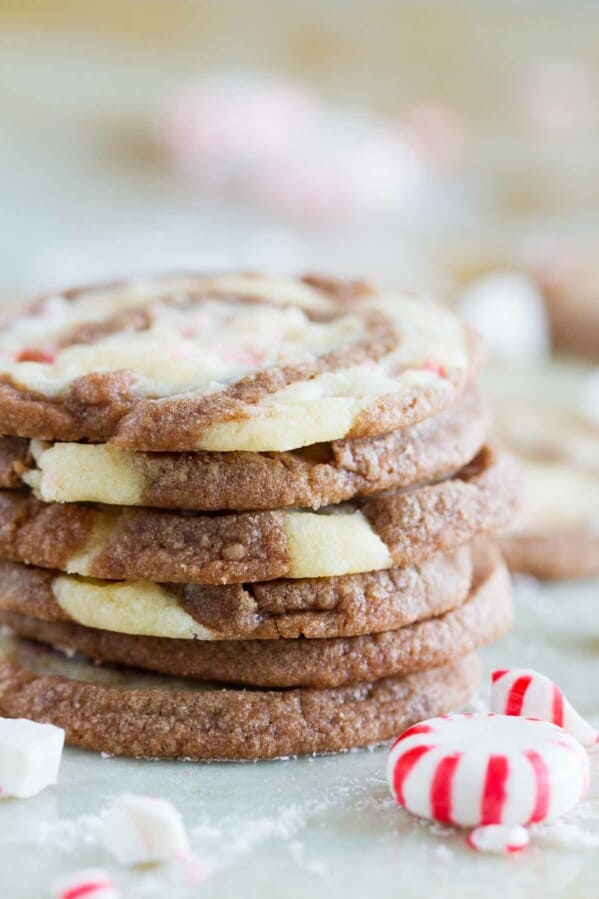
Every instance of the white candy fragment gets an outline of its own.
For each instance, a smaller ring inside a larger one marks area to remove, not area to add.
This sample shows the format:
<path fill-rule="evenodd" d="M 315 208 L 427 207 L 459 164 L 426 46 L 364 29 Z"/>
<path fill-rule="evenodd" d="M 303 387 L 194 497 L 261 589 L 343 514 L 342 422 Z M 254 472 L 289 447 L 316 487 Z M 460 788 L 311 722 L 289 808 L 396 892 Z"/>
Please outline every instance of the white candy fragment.
<path fill-rule="evenodd" d="M 530 842 L 530 834 L 526 828 L 518 825 L 487 825 L 474 828 L 467 837 L 467 843 L 473 850 L 494 854 L 511 854 L 519 852 L 526 848 Z"/>
<path fill-rule="evenodd" d="M 166 862 L 185 855 L 189 852 L 188 839 L 179 813 L 172 803 L 164 799 L 125 793 L 115 800 L 109 809 L 104 822 L 103 842 L 105 847 L 122 865 L 133 865 Z"/>
<path fill-rule="evenodd" d="M 42 724 L 24 719 L 8 719 L 0 718 L 0 796 L 5 797 L 9 796 L 23 798 L 34 796 L 48 786 L 56 784 L 64 743 L 65 731 L 51 724 Z"/>
<path fill-rule="evenodd" d="M 77 871 L 60 880 L 55 886 L 52 893 L 54 899 L 102 899 L 119 899 L 119 893 L 108 874 L 101 870 L 95 869 Z"/>
<path fill-rule="evenodd" d="M 462 294 L 458 304 L 458 311 L 462 318 L 482 336 L 491 354 L 506 361 L 528 363 L 546 357 L 550 349 L 550 331 L 542 294 L 531 279 L 522 273 L 506 271 L 493 273 L 478 279 L 468 286 Z"/>

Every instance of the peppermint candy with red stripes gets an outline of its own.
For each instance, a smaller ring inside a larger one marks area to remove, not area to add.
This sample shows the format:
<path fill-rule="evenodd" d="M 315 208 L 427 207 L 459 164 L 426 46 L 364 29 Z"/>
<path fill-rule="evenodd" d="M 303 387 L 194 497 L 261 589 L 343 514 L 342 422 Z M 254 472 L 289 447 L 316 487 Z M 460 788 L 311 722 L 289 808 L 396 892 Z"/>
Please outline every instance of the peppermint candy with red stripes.
<path fill-rule="evenodd" d="M 100 870 L 94 869 L 80 871 L 69 875 L 58 883 L 53 891 L 54 899 L 119 899 L 120 894 L 108 874 Z"/>
<path fill-rule="evenodd" d="M 481 713 L 450 715 L 431 719 L 411 727 L 396 739 L 389 753 L 387 773 L 392 793 L 399 804 L 413 814 L 445 824 L 466 827 L 495 824 L 526 825 L 555 818 L 575 806 L 587 789 L 589 778 L 589 764 L 587 754 L 576 739 L 556 725 L 534 719 Z"/>
<path fill-rule="evenodd" d="M 503 715 L 532 717 L 551 722 L 561 727 L 573 736 L 584 746 L 590 746 L 598 742 L 599 736 L 597 731 L 577 713 L 568 701 L 559 687 L 545 675 L 531 669 L 515 668 L 497 670 L 492 673 L 491 711 Z"/>

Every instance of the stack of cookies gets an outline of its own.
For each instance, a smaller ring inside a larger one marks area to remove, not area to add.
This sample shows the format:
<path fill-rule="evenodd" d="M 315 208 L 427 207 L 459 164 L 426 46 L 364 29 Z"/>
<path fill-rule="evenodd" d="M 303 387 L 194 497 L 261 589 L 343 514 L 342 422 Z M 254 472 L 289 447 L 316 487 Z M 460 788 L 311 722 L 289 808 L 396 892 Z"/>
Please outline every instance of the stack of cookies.
<path fill-rule="evenodd" d="M 452 313 L 424 300 L 378 291 L 367 283 L 243 275 L 169 277 L 84 289 L 44 298 L 3 325 L 0 336 L 0 623 L 10 631 L 0 661 L 0 714 L 53 722 L 65 728 L 69 742 L 89 748 L 134 756 L 248 759 L 347 749 L 387 739 L 413 722 L 460 707 L 477 683 L 476 647 L 500 636 L 511 623 L 511 598 L 506 569 L 487 535 L 507 524 L 517 494 L 511 462 L 486 444 L 489 419 L 473 384 L 479 359 L 477 343 Z M 22 638 L 120 669 L 118 687 L 81 675 L 77 658 L 61 677 L 27 663 Z M 161 675 L 139 687 L 139 668 Z"/>

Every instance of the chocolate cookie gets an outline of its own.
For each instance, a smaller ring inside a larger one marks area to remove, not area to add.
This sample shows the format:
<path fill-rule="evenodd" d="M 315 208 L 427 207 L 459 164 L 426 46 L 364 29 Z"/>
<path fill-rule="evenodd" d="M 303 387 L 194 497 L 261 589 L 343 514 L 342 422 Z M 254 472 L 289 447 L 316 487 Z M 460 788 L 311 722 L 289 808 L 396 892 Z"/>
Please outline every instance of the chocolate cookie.
<path fill-rule="evenodd" d="M 569 532 L 553 533 L 540 531 L 534 534 L 526 534 L 502 535 L 500 539 L 501 548 L 507 563 L 512 571 L 529 574 L 540 579 L 558 579 L 592 577 L 599 574 L 599 532 L 581 530 Z"/>
<path fill-rule="evenodd" d="M 509 530 L 500 537 L 502 549 L 512 571 L 527 573 L 540 578 L 586 577 L 599 573 L 599 476 L 575 468 L 572 464 L 553 461 L 527 461 L 522 466 L 525 486 L 521 513 L 515 517 Z"/>
<path fill-rule="evenodd" d="M 434 617 L 460 605 L 468 595 L 472 580 L 472 555 L 470 547 L 463 547 L 448 556 L 436 556 L 421 565 L 339 577 L 298 580 L 280 580 L 244 585 L 217 586 L 104 581 L 92 580 L 0 560 L 0 609 L 50 621 L 75 621 L 84 626 L 137 635 L 214 640 L 295 638 L 301 636 L 313 638 L 352 636 L 399 628 L 416 621 Z"/>
<path fill-rule="evenodd" d="M 496 548 L 482 543 L 475 559 L 475 579 L 469 598 L 463 605 L 438 617 L 395 630 L 372 635 L 318 640 L 300 638 L 287 640 L 213 641 L 133 636 L 89 628 L 69 622 L 45 621 L 8 612 L 0 612 L 0 622 L 19 635 L 83 654 L 98 661 L 119 663 L 177 676 L 267 687 L 312 686 L 322 688 L 371 681 L 390 676 L 403 676 L 413 671 L 446 664 L 503 634 L 511 625 L 512 613 L 511 589 L 507 571 Z"/>
<path fill-rule="evenodd" d="M 52 723 L 65 729 L 67 743 L 93 750 L 132 757 L 238 760 L 263 759 L 302 754 L 337 752 L 388 740 L 415 722 L 459 709 L 472 694 L 478 683 L 479 661 L 472 655 L 445 667 L 346 688 L 324 690 L 300 689 L 281 691 L 258 691 L 192 684 L 166 684 L 161 678 L 86 665 L 85 670 L 75 661 L 57 661 L 54 654 L 31 651 L 28 644 L 3 637 L 0 646 L 0 715 Z"/>
<path fill-rule="evenodd" d="M 599 359 L 599 294 L 597 286 L 597 246 L 583 250 L 576 249 L 573 254 L 565 247 L 564 265 L 560 265 L 560 260 L 545 260 L 545 264 L 539 266 L 533 271 L 542 289 L 551 325 L 553 340 L 557 349 L 570 353 L 579 353 L 595 359 Z"/>
<path fill-rule="evenodd" d="M 316 509 L 360 496 L 439 478 L 464 466 L 480 450 L 489 432 L 489 416 L 480 398 L 472 388 L 458 402 L 440 414 L 417 425 L 376 437 L 336 441 L 280 453 L 229 452 L 163 453 L 137 453 L 106 444 L 59 443 L 52 445 L 34 441 L 30 451 L 27 439 L 0 438 L 0 486 L 13 487 L 26 482 L 43 501 L 75 502 L 86 501 L 133 506 L 213 511 L 274 509 L 293 506 Z M 16 471 L 24 472 L 20 483 Z M 22 460 L 29 459 L 27 471 Z"/>
<path fill-rule="evenodd" d="M 503 441 L 518 455 L 523 475 L 524 488 L 520 510 L 501 537 L 501 544 L 510 568 L 542 578 L 584 577 L 599 573 L 599 432 L 574 412 L 544 406 L 542 402 L 510 403 L 497 418 Z"/>
<path fill-rule="evenodd" d="M 454 403 L 477 363 L 477 342 L 453 314 L 424 300 L 378 291 L 363 282 L 339 282 L 315 278 L 293 279 L 253 275 L 171 276 L 77 290 L 50 296 L 5 322 L 0 332 L 0 433 L 62 441 L 109 441 L 129 450 L 170 451 L 282 451 L 337 439 L 377 435 L 424 420 Z"/>
<path fill-rule="evenodd" d="M 438 553 L 448 552 L 472 540 L 479 533 L 495 530 L 508 522 L 517 499 L 517 480 L 511 460 L 486 447 L 473 462 L 452 478 L 439 483 L 402 490 L 325 509 L 319 513 L 283 510 L 230 514 L 190 514 L 117 507 L 94 508 L 71 504 L 44 504 L 33 497 L 13 491 L 0 491 L 0 557 L 87 576 L 110 579 L 139 579 L 161 582 L 220 584 L 251 582 L 285 577 L 298 578 L 331 576 L 378 570 L 418 563 Z"/>

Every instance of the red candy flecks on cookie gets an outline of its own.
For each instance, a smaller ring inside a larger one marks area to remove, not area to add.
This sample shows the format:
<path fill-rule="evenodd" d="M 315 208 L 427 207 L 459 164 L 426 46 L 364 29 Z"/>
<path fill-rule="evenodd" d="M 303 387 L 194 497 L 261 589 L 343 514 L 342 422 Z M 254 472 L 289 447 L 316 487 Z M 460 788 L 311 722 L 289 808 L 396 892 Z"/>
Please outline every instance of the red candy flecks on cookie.
<path fill-rule="evenodd" d="M 446 824 L 467 827 L 496 824 L 525 825 L 554 818 L 568 811 L 578 802 L 588 786 L 589 764 L 586 752 L 577 740 L 558 726 L 544 721 L 483 713 L 450 715 L 425 721 L 405 731 L 393 744 L 388 757 L 387 774 L 392 793 L 399 804 L 413 814 Z"/>
<path fill-rule="evenodd" d="M 531 717 L 557 724 L 578 740 L 585 747 L 598 743 L 599 733 L 576 712 L 557 685 L 545 675 L 531 669 L 515 668 L 497 670 L 492 673 L 491 711 L 501 715 Z"/>
<path fill-rule="evenodd" d="M 423 368 L 434 373 L 439 377 L 442 378 L 446 377 L 447 373 L 445 366 L 439 363 L 432 359 L 426 359 L 423 365 Z"/>
<path fill-rule="evenodd" d="M 30 348 L 24 348 L 17 353 L 16 362 L 35 362 L 47 364 L 52 364 L 55 360 L 55 352 L 37 347 Z"/>

